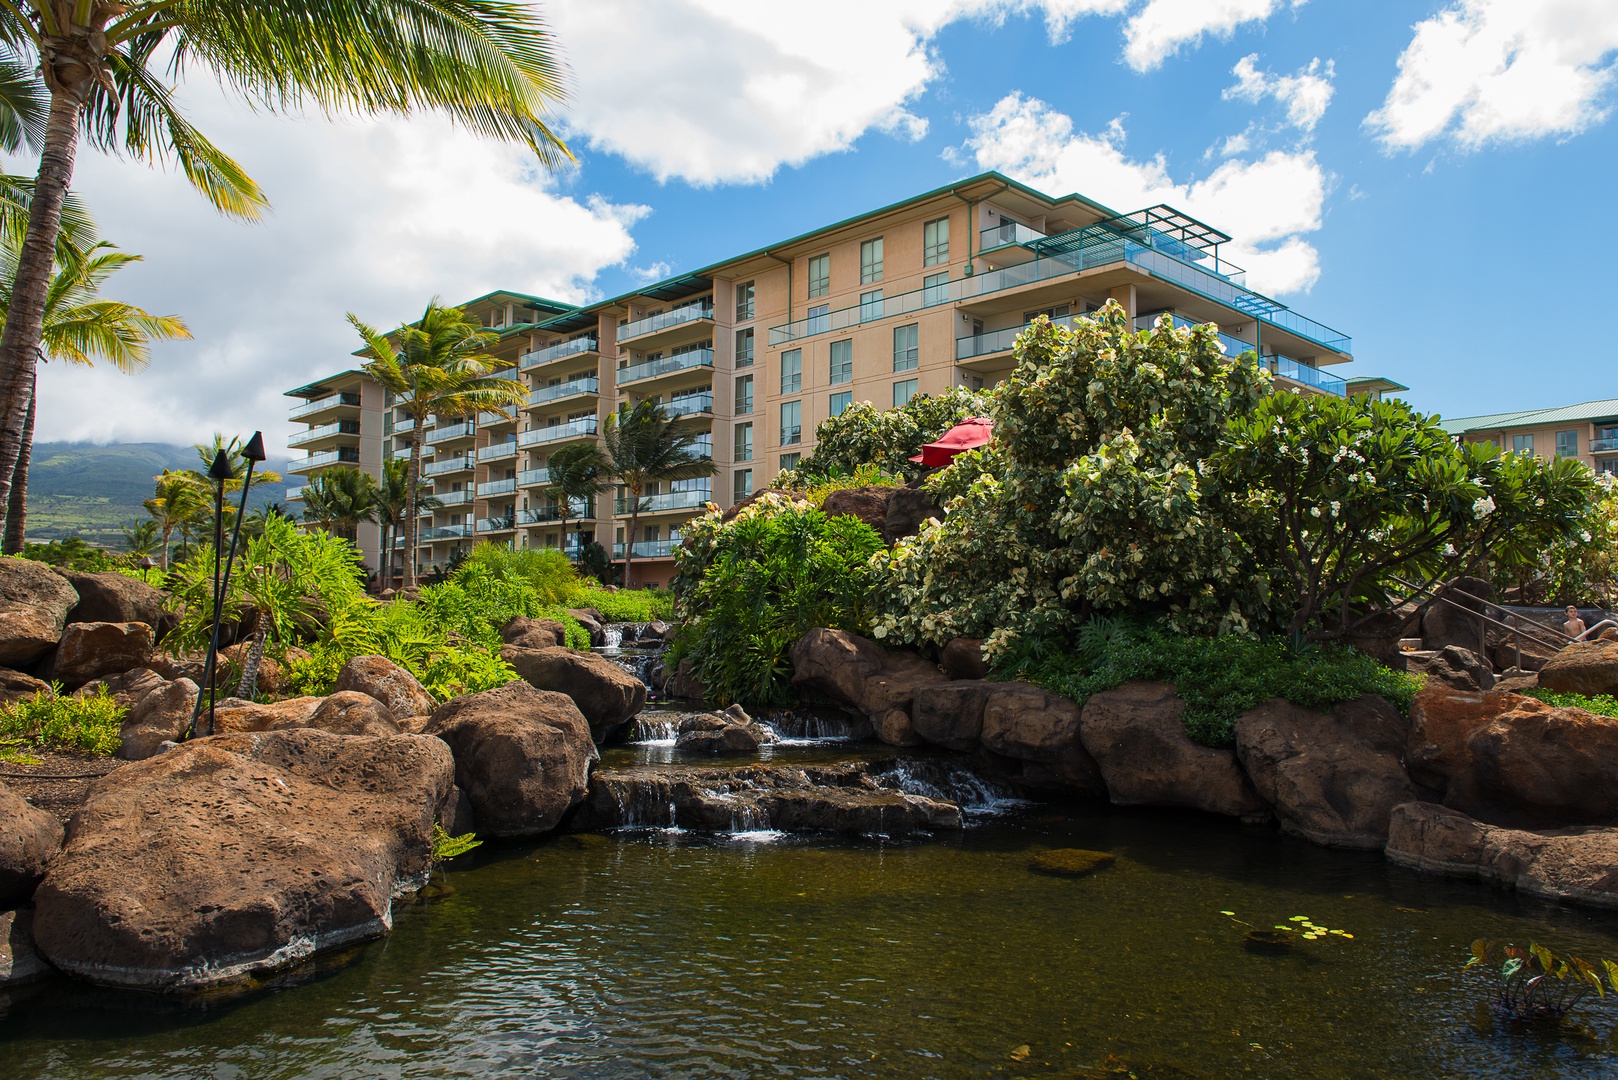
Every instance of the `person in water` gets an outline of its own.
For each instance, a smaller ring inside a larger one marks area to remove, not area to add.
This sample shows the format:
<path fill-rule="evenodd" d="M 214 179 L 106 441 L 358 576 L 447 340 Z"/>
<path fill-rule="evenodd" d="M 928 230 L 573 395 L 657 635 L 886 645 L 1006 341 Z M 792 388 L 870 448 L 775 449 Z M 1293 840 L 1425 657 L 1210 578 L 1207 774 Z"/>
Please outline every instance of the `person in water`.
<path fill-rule="evenodd" d="M 1569 604 L 1565 610 L 1567 618 L 1564 624 L 1564 630 L 1567 636 L 1575 640 L 1580 640 L 1587 631 L 1586 623 L 1580 617 L 1576 606 Z"/>

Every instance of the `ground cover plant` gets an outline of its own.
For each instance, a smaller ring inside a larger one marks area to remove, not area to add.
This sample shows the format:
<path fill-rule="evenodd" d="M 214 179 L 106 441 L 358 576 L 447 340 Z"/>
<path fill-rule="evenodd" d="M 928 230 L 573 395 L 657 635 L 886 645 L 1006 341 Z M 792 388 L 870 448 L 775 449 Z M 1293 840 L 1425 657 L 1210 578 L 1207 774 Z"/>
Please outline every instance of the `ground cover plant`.
<path fill-rule="evenodd" d="M 0 708 L 0 760 L 24 763 L 38 763 L 28 752 L 36 748 L 66 750 L 97 755 L 112 755 L 120 746 L 120 727 L 127 710 L 120 707 L 104 686 L 94 694 L 81 697 L 61 697 L 62 687 L 57 683 L 51 692 L 40 691 Z"/>
<path fill-rule="evenodd" d="M 1534 688 L 1522 692 L 1527 696 L 1533 697 L 1555 707 L 1564 708 L 1578 708 L 1596 715 L 1618 718 L 1618 699 L 1610 695 L 1588 696 L 1576 693 L 1551 691 L 1541 688 Z"/>

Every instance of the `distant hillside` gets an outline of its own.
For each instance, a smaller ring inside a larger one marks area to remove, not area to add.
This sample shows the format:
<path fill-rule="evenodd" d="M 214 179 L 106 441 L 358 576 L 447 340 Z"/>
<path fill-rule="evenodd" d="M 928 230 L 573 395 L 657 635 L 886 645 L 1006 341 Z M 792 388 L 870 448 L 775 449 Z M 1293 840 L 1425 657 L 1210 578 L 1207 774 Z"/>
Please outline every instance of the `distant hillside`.
<path fill-rule="evenodd" d="M 74 535 L 96 545 L 115 546 L 122 542 L 121 527 L 149 517 L 141 504 L 153 494 L 153 478 L 166 469 L 192 469 L 201 467 L 195 447 L 150 443 L 107 444 L 59 442 L 35 444 L 30 472 L 27 536 L 30 541 L 58 539 Z M 255 482 L 248 504 L 254 508 L 285 500 L 286 482 L 262 484 Z M 285 462 L 271 462 L 269 466 L 285 476 Z"/>

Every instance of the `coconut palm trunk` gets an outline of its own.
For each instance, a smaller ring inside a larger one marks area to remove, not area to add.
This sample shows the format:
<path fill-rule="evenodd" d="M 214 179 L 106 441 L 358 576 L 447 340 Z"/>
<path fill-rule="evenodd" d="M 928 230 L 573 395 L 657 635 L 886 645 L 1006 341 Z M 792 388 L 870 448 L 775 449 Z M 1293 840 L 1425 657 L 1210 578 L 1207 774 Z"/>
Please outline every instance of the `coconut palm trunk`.
<path fill-rule="evenodd" d="M 416 564 L 418 541 L 417 489 L 419 482 L 424 431 L 420 408 L 412 408 L 411 448 L 407 478 L 406 509 L 406 545 L 403 588 L 413 587 L 416 582 Z M 413 394 L 412 405 L 417 405 L 417 398 Z"/>
<path fill-rule="evenodd" d="M 0 549 L 6 555 L 18 555 L 24 550 L 27 501 L 27 481 L 31 458 L 31 451 L 37 412 L 37 369 L 30 390 L 29 399 L 21 445 L 8 497 L 4 541 Z"/>
<path fill-rule="evenodd" d="M 641 497 L 639 487 L 630 487 L 631 500 L 630 521 L 626 536 L 624 576 L 623 587 L 628 588 L 632 587 L 632 565 L 634 557 L 634 548 L 638 525 L 638 516 L 640 508 Z"/>
<path fill-rule="evenodd" d="M 266 651 L 268 619 L 263 611 L 257 611 L 255 615 L 255 625 L 248 654 L 244 662 L 242 675 L 234 696 L 250 701 L 256 692 L 256 681 Z"/>

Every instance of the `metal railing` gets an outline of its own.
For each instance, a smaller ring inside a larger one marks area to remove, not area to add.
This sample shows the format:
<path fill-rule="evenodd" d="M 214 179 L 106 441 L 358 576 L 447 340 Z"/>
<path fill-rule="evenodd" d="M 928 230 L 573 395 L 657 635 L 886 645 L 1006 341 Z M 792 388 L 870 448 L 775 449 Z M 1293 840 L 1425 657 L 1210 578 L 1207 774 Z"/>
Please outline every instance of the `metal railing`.
<path fill-rule="evenodd" d="M 1263 357 L 1263 361 L 1272 373 L 1319 389 L 1327 393 L 1346 397 L 1346 381 L 1338 377 L 1325 373 L 1314 367 L 1279 354 L 1268 354 Z"/>
<path fill-rule="evenodd" d="M 507 478 L 491 481 L 479 482 L 476 486 L 477 498 L 484 498 L 495 495 L 515 493 L 519 484 L 515 478 Z"/>
<path fill-rule="evenodd" d="M 496 443 L 492 443 L 476 450 L 475 455 L 478 462 L 485 462 L 515 457 L 520 448 L 515 438 Z"/>
<path fill-rule="evenodd" d="M 598 351 L 598 340 L 595 334 L 590 334 L 583 337 L 573 339 L 522 354 L 519 359 L 519 370 L 525 370 L 571 356 Z"/>
<path fill-rule="evenodd" d="M 1594 439 L 1589 441 L 1589 451 L 1593 453 L 1610 452 L 1618 449 L 1618 438 L 1607 438 L 1603 439 Z"/>
<path fill-rule="evenodd" d="M 352 435 L 357 436 L 361 433 L 359 420 L 340 420 L 331 423 L 308 429 L 291 437 L 286 441 L 289 447 L 302 445 L 335 435 Z"/>
<path fill-rule="evenodd" d="M 352 447 L 341 447 L 332 450 L 308 455 L 305 459 L 289 464 L 288 469 L 293 472 L 303 472 L 335 463 L 358 464 L 360 460 L 358 448 Z"/>
<path fill-rule="evenodd" d="M 640 380 L 703 367 L 712 368 L 714 363 L 714 353 L 712 349 L 695 349 L 689 351 L 619 368 L 616 373 L 616 385 L 621 386 Z"/>
<path fill-rule="evenodd" d="M 673 549 L 683 542 L 679 539 L 653 541 L 641 541 L 633 543 L 633 554 L 635 558 L 662 558 L 671 557 Z M 613 559 L 625 559 L 625 545 L 621 543 L 616 543 L 613 548 Z"/>
<path fill-rule="evenodd" d="M 528 397 L 528 405 L 537 406 L 587 393 L 592 394 L 599 392 L 599 379 L 594 376 L 566 381 L 534 390 Z"/>
<path fill-rule="evenodd" d="M 294 408 L 289 415 L 289 419 L 296 420 L 334 407 L 345 406 L 359 407 L 362 403 L 361 394 L 347 391 L 334 393 L 318 399 L 311 400 L 307 404 Z"/>
<path fill-rule="evenodd" d="M 514 529 L 516 525 L 515 514 L 478 519 L 475 530 L 479 533 L 507 531 Z"/>
<path fill-rule="evenodd" d="M 475 459 L 470 456 L 457 456 L 423 464 L 421 468 L 421 475 L 428 477 L 469 470 L 475 465 Z"/>
<path fill-rule="evenodd" d="M 518 438 L 519 445 L 524 447 L 596 433 L 598 417 L 592 416 L 575 421 L 538 428 L 519 433 Z"/>
<path fill-rule="evenodd" d="M 524 525 L 542 524 L 562 521 L 562 507 L 558 504 L 518 511 L 518 523 Z M 568 520 L 588 520 L 594 517 L 593 500 L 581 499 L 569 500 Z"/>
<path fill-rule="evenodd" d="M 632 497 L 614 499 L 614 515 L 627 515 L 633 512 L 644 514 L 698 508 L 711 501 L 713 497 L 711 489 L 696 489 L 643 496 L 639 499 L 639 509 L 635 510 L 636 500 Z"/>
<path fill-rule="evenodd" d="M 713 302 L 709 301 L 683 305 L 659 314 L 622 324 L 617 330 L 617 340 L 621 342 L 699 320 L 714 318 Z"/>
<path fill-rule="evenodd" d="M 429 444 L 435 444 L 461 438 L 469 437 L 475 434 L 477 429 L 475 422 L 469 421 L 463 421 L 444 426 L 438 426 L 426 433 L 425 442 Z"/>

